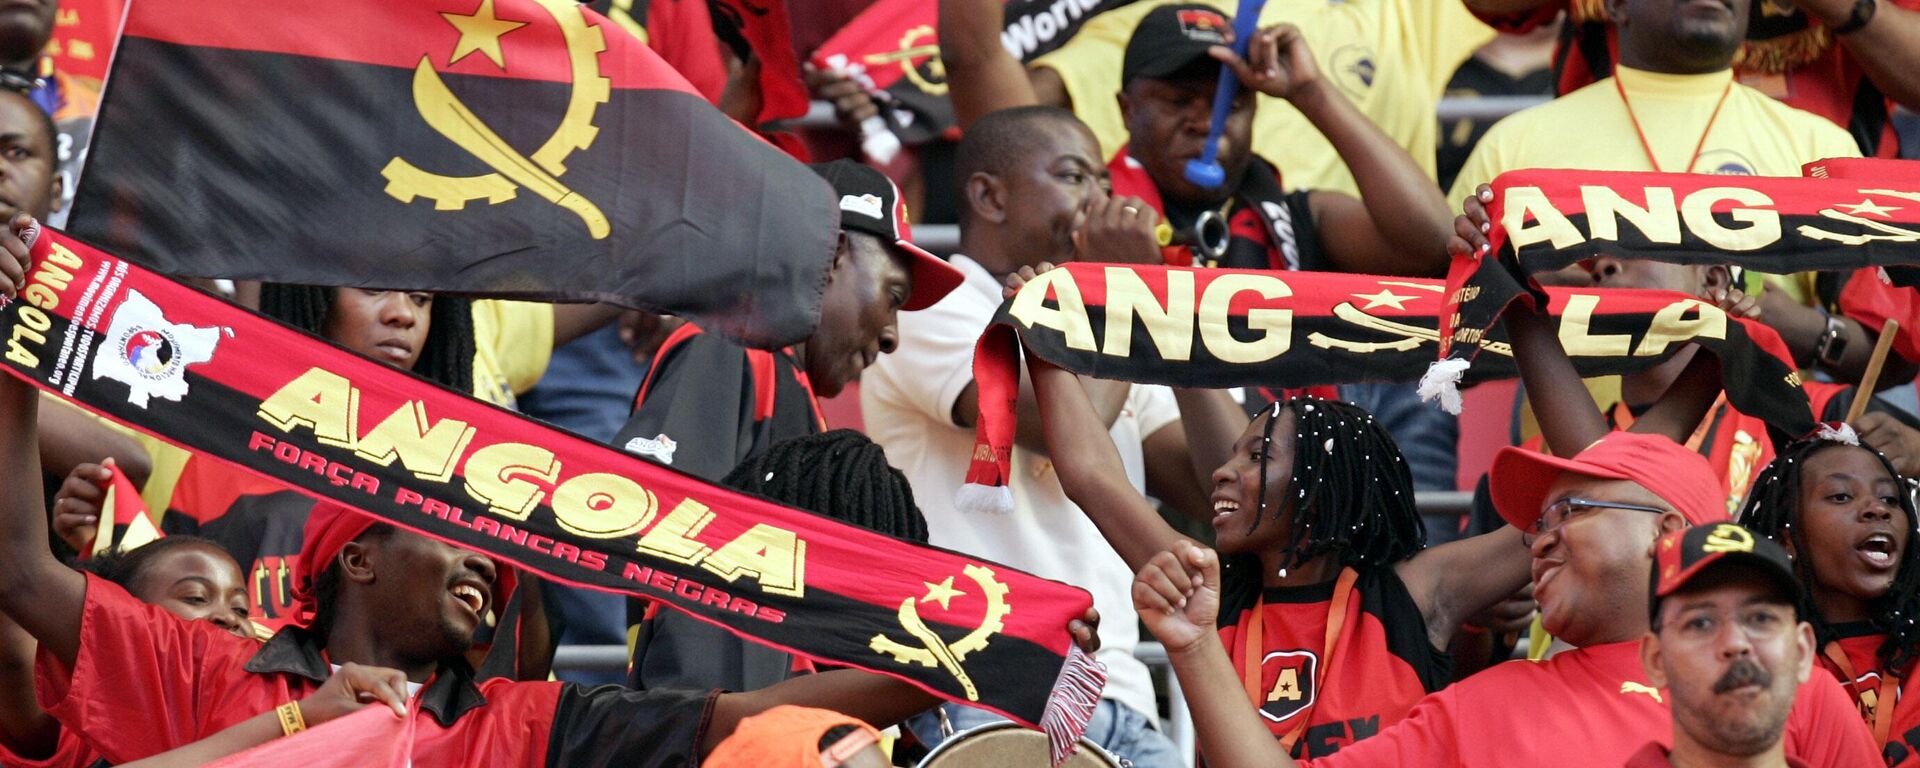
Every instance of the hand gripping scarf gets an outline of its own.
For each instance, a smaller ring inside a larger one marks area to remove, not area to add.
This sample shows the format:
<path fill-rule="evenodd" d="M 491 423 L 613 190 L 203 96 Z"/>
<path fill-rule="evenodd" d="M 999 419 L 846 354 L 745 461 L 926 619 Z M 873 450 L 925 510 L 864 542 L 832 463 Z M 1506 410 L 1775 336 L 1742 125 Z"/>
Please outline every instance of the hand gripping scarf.
<path fill-rule="evenodd" d="M 972 511 L 1003 512 L 1012 508 L 1006 485 L 1011 454 L 1020 347 L 1064 369 L 1093 377 L 1181 387 L 1218 388 L 1245 386 L 1293 388 L 1366 381 L 1414 381 L 1427 370 L 1440 339 L 1438 316 L 1448 289 L 1442 281 L 1349 274 L 1086 264 L 1069 264 L 1038 276 L 1003 305 L 976 347 L 975 376 L 981 404 L 976 446 L 957 504 Z M 1731 404 L 1797 435 L 1813 426 L 1807 400 L 1778 335 L 1764 325 L 1737 318 L 1700 299 L 1675 292 L 1613 289 L 1549 289 L 1547 308 L 1571 357 L 1583 375 L 1608 375 L 1639 370 L 1665 360 L 1688 343 L 1698 343 L 1720 358 Z M 1476 349 L 1490 353 L 1471 370 L 1470 382 L 1518 376 L 1504 332 L 1497 328 L 1476 338 Z"/>
<path fill-rule="evenodd" d="M 53 232 L 34 240 L 28 284 L 0 316 L 5 371 L 88 410 L 207 456 L 233 463 L 306 493 L 561 582 L 642 597 L 800 657 L 894 676 L 947 699 L 989 709 L 1047 732 L 1061 758 L 1085 728 L 1104 682 L 1104 670 L 1073 645 L 1066 626 L 1093 602 L 1086 592 L 990 562 L 903 541 L 711 484 L 448 390 L 299 332 Z"/>

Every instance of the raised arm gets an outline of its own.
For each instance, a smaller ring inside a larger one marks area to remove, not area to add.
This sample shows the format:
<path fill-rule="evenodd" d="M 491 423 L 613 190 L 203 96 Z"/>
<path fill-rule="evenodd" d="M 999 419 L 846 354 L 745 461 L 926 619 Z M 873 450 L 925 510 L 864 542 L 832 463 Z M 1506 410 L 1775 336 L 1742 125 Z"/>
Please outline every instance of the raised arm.
<path fill-rule="evenodd" d="M 1156 509 L 1133 486 L 1126 475 L 1118 452 L 1105 428 L 1101 427 L 1077 375 L 1029 354 L 1026 362 L 1034 384 L 1052 464 L 1068 497 L 1088 515 L 1129 568 L 1138 571 L 1155 554 L 1170 549 L 1176 541 L 1187 540 L 1160 518 Z"/>
<path fill-rule="evenodd" d="M 1534 309 L 1526 299 L 1511 303 L 1502 319 L 1509 334 L 1525 390 L 1533 395 L 1530 402 L 1540 425 L 1542 437 L 1550 451 L 1557 456 L 1572 456 L 1610 431 L 1605 417 L 1586 396 L 1564 396 L 1568 393 L 1585 393 L 1583 383 L 1542 308 Z M 1478 252 L 1485 258 L 1492 258 L 1486 234 L 1491 222 L 1483 204 L 1492 200 L 1492 189 L 1483 183 L 1463 204 L 1463 214 L 1455 219 L 1455 236 L 1448 242 L 1448 252 L 1459 255 Z"/>
<path fill-rule="evenodd" d="M 1000 43 L 1005 5 L 1003 0 L 939 0 L 938 16 L 940 53 L 958 126 L 964 131 L 976 119 L 1000 109 L 1040 104 L 1023 65 Z"/>
<path fill-rule="evenodd" d="M 39 395 L 35 389 L 9 374 L 0 374 L 0 476 L 10 479 L 0 487 L 0 611 L 12 617 L 58 659 L 71 666 L 78 649 L 85 584 L 84 577 L 58 562 L 48 546 L 49 534 L 38 453 L 37 424 Z M 0 237 L 0 295 L 15 301 L 29 263 L 27 247 L 18 236 L 32 221 L 21 213 Z"/>
<path fill-rule="evenodd" d="M 1339 192 L 1314 192 L 1308 201 L 1330 258 L 1342 271 L 1383 275 L 1436 276 L 1445 272 L 1452 219 L 1446 201 L 1435 183 L 1398 142 L 1389 137 L 1322 76 L 1298 28 L 1284 24 L 1257 31 L 1244 62 L 1223 46 L 1212 51 L 1250 87 L 1293 104 L 1329 141 L 1354 175 L 1361 194 L 1359 200 Z"/>
<path fill-rule="evenodd" d="M 1164 645 L 1171 665 L 1181 684 L 1207 765 L 1217 768 L 1292 768 L 1296 765 L 1261 721 L 1245 697 L 1243 685 L 1218 638 L 1217 621 L 1220 604 L 1220 564 L 1215 552 L 1183 540 L 1168 551 L 1156 553 L 1138 573 L 1131 592 L 1136 611 L 1151 633 Z"/>

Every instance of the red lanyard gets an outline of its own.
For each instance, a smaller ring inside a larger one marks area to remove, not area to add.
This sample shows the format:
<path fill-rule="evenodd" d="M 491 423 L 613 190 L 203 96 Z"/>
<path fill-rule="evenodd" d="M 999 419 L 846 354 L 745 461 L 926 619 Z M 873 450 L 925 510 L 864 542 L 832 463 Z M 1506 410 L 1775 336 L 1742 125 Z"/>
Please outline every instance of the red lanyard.
<path fill-rule="evenodd" d="M 1330 658 L 1340 637 L 1351 600 L 1352 587 L 1357 579 L 1357 571 L 1349 567 L 1343 569 L 1338 577 L 1329 607 L 1324 640 L 1324 649 L 1318 660 L 1313 683 L 1314 703 L 1299 713 L 1300 720 L 1280 741 L 1281 747 L 1289 753 L 1304 731 L 1311 717 L 1313 707 L 1320 702 Z M 1256 602 L 1243 642 L 1243 684 L 1253 706 L 1257 709 L 1264 705 L 1265 693 L 1261 672 L 1264 652 L 1264 598 Z"/>
<path fill-rule="evenodd" d="M 1657 172 L 1664 172 L 1639 122 L 1620 78 L 1617 73 L 1614 78 L 1615 85 L 1642 147 L 1653 170 Z M 1730 79 L 1727 85 L 1715 106 L 1690 158 L 1686 172 L 1692 173 L 1713 126 L 1732 90 L 1733 83 Z"/>
<path fill-rule="evenodd" d="M 1883 747 L 1889 740 L 1900 678 L 1889 671 L 1881 671 L 1880 681 L 1873 706 L 1874 712 L 1870 725 L 1873 731 L 1876 746 Z M 1830 642 L 1823 647 L 1823 654 L 1837 666 L 1842 676 L 1842 681 L 1858 704 L 1863 694 L 1859 687 L 1859 680 L 1846 654 L 1837 642 Z"/>

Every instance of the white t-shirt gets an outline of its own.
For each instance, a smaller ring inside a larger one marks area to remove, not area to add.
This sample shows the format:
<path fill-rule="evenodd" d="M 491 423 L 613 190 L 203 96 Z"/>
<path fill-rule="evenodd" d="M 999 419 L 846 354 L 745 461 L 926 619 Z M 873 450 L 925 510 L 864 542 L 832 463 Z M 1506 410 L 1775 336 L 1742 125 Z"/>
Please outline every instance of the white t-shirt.
<path fill-rule="evenodd" d="M 966 282 L 929 309 L 899 314 L 900 346 L 864 371 L 860 391 L 866 431 L 911 482 L 916 502 L 928 521 L 932 544 L 996 561 L 1089 590 L 1102 617 L 1098 657 L 1110 670 L 1105 696 L 1152 718 L 1156 710 L 1149 670 L 1131 655 L 1140 638 L 1130 596 L 1133 574 L 1091 521 L 1066 496 L 1045 456 L 1014 446 L 1010 484 L 1015 511 L 1008 515 L 961 513 L 952 498 L 963 483 L 974 445 L 974 432 L 952 423 L 953 403 L 971 380 L 974 345 L 1000 305 L 1001 283 L 975 261 L 956 254 L 951 262 L 966 275 Z M 1177 424 L 1179 413 L 1171 391 L 1165 387 L 1135 385 L 1110 431 L 1135 489 L 1144 489 L 1143 440 L 1158 429 Z"/>

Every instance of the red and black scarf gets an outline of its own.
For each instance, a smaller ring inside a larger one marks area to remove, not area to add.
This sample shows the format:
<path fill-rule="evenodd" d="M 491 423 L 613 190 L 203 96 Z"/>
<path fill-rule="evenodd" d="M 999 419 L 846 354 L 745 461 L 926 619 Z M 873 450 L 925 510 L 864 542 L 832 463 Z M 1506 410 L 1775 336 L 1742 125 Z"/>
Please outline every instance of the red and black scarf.
<path fill-rule="evenodd" d="M 31 276 L 19 299 L 0 311 L 1 356 L 9 373 L 94 412 L 207 456 L 233 463 L 316 498 L 345 504 L 399 526 L 492 556 L 554 580 L 645 598 L 798 656 L 895 676 L 949 699 L 991 709 L 1031 727 L 1044 726 L 1057 745 L 1070 744 L 1084 729 L 1105 674 L 1072 643 L 1065 627 L 1093 602 L 1087 592 L 989 562 L 907 542 L 713 485 L 454 392 L 359 356 L 50 231 L 34 243 Z"/>
<path fill-rule="evenodd" d="M 1098 378 L 1198 388 L 1249 386 L 1292 388 L 1365 381 L 1414 381 L 1428 370 L 1439 341 L 1438 317 L 1448 288 L 1442 281 L 1323 272 L 1286 272 L 1076 263 L 1062 266 L 1030 282 L 1002 306 L 976 349 L 975 374 L 981 402 L 977 444 L 960 504 L 973 509 L 1000 509 L 1011 500 L 997 489 L 1005 485 L 1012 443 L 1019 348 L 1069 370 Z M 1721 359 L 1729 399 L 1736 407 L 1796 435 L 1813 426 L 1806 397 L 1778 334 L 1762 324 L 1734 317 L 1697 298 L 1669 291 L 1597 289 L 1549 289 L 1547 306 L 1570 356 L 1585 376 L 1616 374 L 1645 368 L 1696 342 Z M 1467 373 L 1469 382 L 1518 376 L 1509 345 L 1498 328 L 1474 338 L 1476 349 L 1487 352 Z"/>
<path fill-rule="evenodd" d="M 1920 273 L 1908 266 L 1920 263 L 1920 185 L 1893 176 L 1874 179 L 1731 177 L 1718 175 L 1526 170 L 1504 173 L 1493 181 L 1494 201 L 1489 205 L 1491 254 L 1454 258 L 1447 281 L 1447 301 L 1441 316 L 1443 366 L 1457 369 L 1474 360 L 1480 349 L 1472 343 L 1487 333 L 1510 302 L 1526 293 L 1541 298 L 1533 273 L 1557 270 L 1600 254 L 1694 265 L 1732 265 L 1774 274 L 1885 268 L 1893 285 L 1917 285 Z M 1901 169 L 1894 161 L 1873 161 L 1892 172 Z M 1737 402 L 1743 411 L 1765 416 Z"/>

